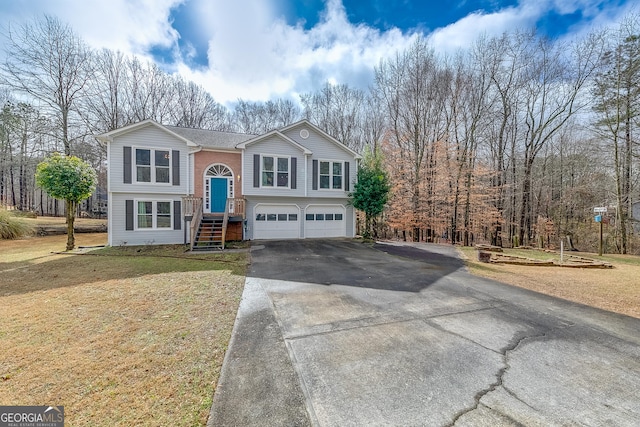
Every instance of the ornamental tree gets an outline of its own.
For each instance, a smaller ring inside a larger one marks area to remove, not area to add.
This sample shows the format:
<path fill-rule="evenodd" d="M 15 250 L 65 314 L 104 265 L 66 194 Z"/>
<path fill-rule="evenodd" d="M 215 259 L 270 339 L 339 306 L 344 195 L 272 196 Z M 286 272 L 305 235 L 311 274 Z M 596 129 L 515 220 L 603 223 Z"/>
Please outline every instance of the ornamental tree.
<path fill-rule="evenodd" d="M 87 163 L 75 156 L 64 156 L 55 152 L 51 157 L 38 164 L 35 176 L 37 185 L 47 192 L 52 197 L 66 201 L 67 246 L 65 250 L 72 250 L 75 246 L 74 225 L 75 213 L 78 203 L 90 196 L 95 189 L 97 178 L 95 170 Z"/>
<path fill-rule="evenodd" d="M 387 174 L 382 165 L 383 158 L 381 153 L 377 150 L 366 148 L 357 173 L 357 181 L 354 186 L 354 190 L 351 195 L 352 199 L 352 205 L 365 213 L 365 229 L 362 236 L 369 239 L 372 235 L 372 220 L 383 212 L 388 199 L 390 186 Z"/>

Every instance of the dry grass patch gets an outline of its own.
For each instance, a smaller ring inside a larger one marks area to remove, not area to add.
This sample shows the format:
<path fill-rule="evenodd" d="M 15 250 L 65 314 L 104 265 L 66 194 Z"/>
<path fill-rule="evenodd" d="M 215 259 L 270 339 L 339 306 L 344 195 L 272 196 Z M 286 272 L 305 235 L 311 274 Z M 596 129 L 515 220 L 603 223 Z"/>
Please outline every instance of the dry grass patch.
<path fill-rule="evenodd" d="M 0 263 L 3 271 L 0 277 L 0 348 L 4 349 L 0 363 L 0 405 L 52 404 L 65 406 L 66 425 L 118 426 L 149 425 L 193 426 L 206 424 L 213 394 L 233 325 L 243 286 L 246 263 L 246 254 L 201 254 L 196 258 L 167 246 L 165 251 L 155 248 L 147 254 L 143 248 L 133 256 L 125 250 L 119 253 L 117 248 L 100 249 L 92 255 L 52 255 L 39 247 L 33 255 L 37 262 L 29 261 L 23 247 L 6 250 L 5 242 L 0 242 L 0 251 L 11 256 L 13 261 Z M 53 243 L 56 238 L 63 242 L 66 236 L 44 237 L 43 247 Z"/>
<path fill-rule="evenodd" d="M 613 264 L 613 269 L 573 269 L 551 266 L 530 266 L 481 263 L 477 261 L 477 251 L 472 248 L 461 248 L 470 271 L 474 274 L 538 292 L 614 312 L 640 318 L 640 262 L 640 258 L 632 256 L 612 255 L 600 258 L 592 254 L 578 254 Z M 525 251 L 527 257 L 541 259 L 559 258 L 558 254 L 535 251 Z M 511 250 L 505 250 L 506 255 Z M 523 254 L 515 252 L 518 256 Z"/>

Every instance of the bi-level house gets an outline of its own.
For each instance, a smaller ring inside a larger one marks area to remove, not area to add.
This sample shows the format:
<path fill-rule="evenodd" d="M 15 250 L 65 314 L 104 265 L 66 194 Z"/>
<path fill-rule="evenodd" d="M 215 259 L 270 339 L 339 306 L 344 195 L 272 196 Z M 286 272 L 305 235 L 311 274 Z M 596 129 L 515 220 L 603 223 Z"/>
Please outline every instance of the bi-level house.
<path fill-rule="evenodd" d="M 330 237 L 353 237 L 355 233 L 355 214 L 348 195 L 352 191 L 360 156 L 306 120 L 260 135 L 253 135 L 166 126 L 147 120 L 96 136 L 107 145 L 108 166 L 108 245 L 129 245 L 190 243 L 193 249 L 222 248 L 227 240 L 323 238 Z"/>

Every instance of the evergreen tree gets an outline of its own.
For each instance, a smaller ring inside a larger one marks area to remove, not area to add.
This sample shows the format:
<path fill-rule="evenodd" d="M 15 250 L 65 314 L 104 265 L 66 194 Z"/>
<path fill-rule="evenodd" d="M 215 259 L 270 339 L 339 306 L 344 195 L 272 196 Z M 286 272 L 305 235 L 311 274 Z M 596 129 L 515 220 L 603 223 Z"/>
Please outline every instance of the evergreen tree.
<path fill-rule="evenodd" d="M 365 213 L 366 217 L 363 237 L 368 238 L 372 237 L 372 223 L 374 218 L 382 213 L 387 202 L 390 186 L 387 174 L 382 164 L 383 160 L 381 153 L 377 150 L 366 148 L 365 152 L 357 173 L 357 181 L 354 187 L 354 191 L 351 195 L 352 199 L 352 205 Z M 373 235 L 375 238 L 375 229 Z"/>

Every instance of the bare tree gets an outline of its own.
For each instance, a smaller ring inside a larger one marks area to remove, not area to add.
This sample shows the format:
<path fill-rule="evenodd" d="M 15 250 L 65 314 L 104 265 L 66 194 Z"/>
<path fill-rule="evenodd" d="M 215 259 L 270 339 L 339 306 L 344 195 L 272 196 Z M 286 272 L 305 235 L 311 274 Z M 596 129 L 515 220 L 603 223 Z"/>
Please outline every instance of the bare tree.
<path fill-rule="evenodd" d="M 104 49 L 93 53 L 95 71 L 94 78 L 86 88 L 87 96 L 82 99 L 83 116 L 88 127 L 95 133 L 107 132 L 129 124 L 127 120 L 130 116 L 127 111 L 126 98 L 125 94 L 127 74 L 127 57 L 122 53 Z"/>
<path fill-rule="evenodd" d="M 71 154 L 72 145 L 69 137 L 70 117 L 78 101 L 84 94 L 84 90 L 93 74 L 91 57 L 89 48 L 73 31 L 69 26 L 50 16 L 45 16 L 30 23 L 25 24 L 14 31 L 10 26 L 5 38 L 6 61 L 0 66 L 0 82 L 13 91 L 20 92 L 43 103 L 57 119 L 65 154 Z"/>
<path fill-rule="evenodd" d="M 603 140 L 607 141 L 613 157 L 613 169 L 615 176 L 615 189 L 617 209 L 617 223 L 620 253 L 627 253 L 628 247 L 629 220 L 631 215 L 631 199 L 633 188 L 634 131 L 637 126 L 636 120 L 640 115 L 637 105 L 640 100 L 640 16 L 631 14 L 622 22 L 617 30 L 610 35 L 607 52 L 603 55 L 601 65 L 596 77 L 593 92 L 595 99 L 594 110 L 597 115 L 596 132 Z"/>
<path fill-rule="evenodd" d="M 192 82 L 187 82 L 178 77 L 174 77 L 176 87 L 175 100 L 175 107 L 172 109 L 173 117 L 172 121 L 178 126 L 216 130 L 228 130 L 229 126 L 228 114 L 226 108 L 214 100 L 213 97 L 200 86 Z"/>
<path fill-rule="evenodd" d="M 233 122 L 236 129 L 242 132 L 250 134 L 261 134 L 293 123 L 300 118 L 300 110 L 291 100 L 285 99 L 278 99 L 274 101 L 270 100 L 266 102 L 254 102 L 239 100 L 234 109 L 233 116 Z"/>
<path fill-rule="evenodd" d="M 532 35 L 522 40 L 526 45 L 527 55 L 522 59 L 527 61 L 526 78 L 521 94 L 525 107 L 523 122 L 525 131 L 523 136 L 524 150 L 522 177 L 522 194 L 519 225 L 521 242 L 527 242 L 532 236 L 532 219 L 533 215 L 532 204 L 531 179 L 535 159 L 547 143 L 559 132 L 566 122 L 580 110 L 587 105 L 586 100 L 580 97 L 595 70 L 601 51 L 601 39 L 594 34 L 582 41 L 567 45 Z"/>
<path fill-rule="evenodd" d="M 423 39 L 418 38 L 412 46 L 404 52 L 396 54 L 395 58 L 381 61 L 380 65 L 375 69 L 375 89 L 377 96 L 384 104 L 390 130 L 389 141 L 395 148 L 395 157 L 404 163 L 403 171 L 398 170 L 408 181 L 408 193 L 402 197 L 410 197 L 409 207 L 413 217 L 413 240 L 419 239 L 421 225 L 426 225 L 428 235 L 432 234 L 430 223 L 434 216 L 433 191 L 436 181 L 436 144 L 444 139 L 447 131 L 445 106 L 451 74 L 449 70 L 440 67 L 438 59 Z M 391 197 L 398 197 L 397 192 Z"/>
<path fill-rule="evenodd" d="M 459 56 L 456 61 L 454 69 L 454 77 L 451 81 L 448 112 L 451 118 L 447 121 L 450 125 L 449 136 L 454 139 L 455 151 L 455 170 L 453 198 L 453 211 L 451 219 L 451 228 L 452 244 L 456 241 L 457 234 L 458 215 L 460 198 L 464 196 L 464 203 L 462 211 L 463 245 L 469 245 L 470 241 L 471 219 L 471 200 L 473 179 L 475 171 L 476 154 L 479 141 L 488 134 L 487 129 L 489 121 L 488 113 L 491 102 L 490 91 L 492 84 L 492 64 L 486 39 L 480 38 L 469 52 L 468 57 Z"/>
<path fill-rule="evenodd" d="M 361 151 L 364 145 L 362 130 L 363 119 L 362 115 L 365 99 L 363 91 L 344 84 L 338 85 L 333 85 L 327 82 L 321 90 L 315 93 L 309 93 L 301 95 L 301 100 L 304 110 L 303 116 L 355 151 Z"/>

